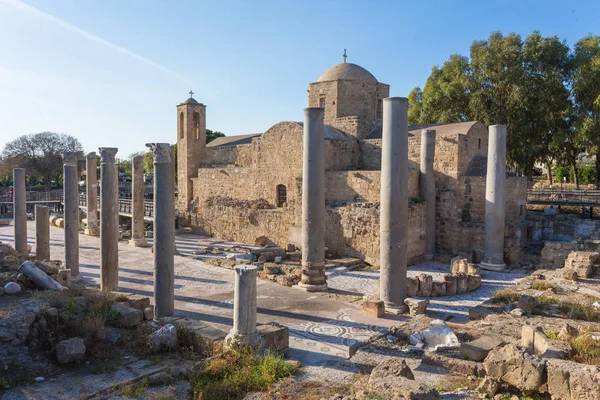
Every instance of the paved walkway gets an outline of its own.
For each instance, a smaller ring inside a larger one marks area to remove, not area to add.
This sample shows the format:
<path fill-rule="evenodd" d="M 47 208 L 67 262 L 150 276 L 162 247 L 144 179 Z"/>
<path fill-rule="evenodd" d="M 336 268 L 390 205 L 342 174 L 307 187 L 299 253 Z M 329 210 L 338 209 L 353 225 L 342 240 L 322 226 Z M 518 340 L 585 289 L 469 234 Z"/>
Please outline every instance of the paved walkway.
<path fill-rule="evenodd" d="M 259 280 L 257 284 L 258 292 L 258 323 L 265 323 L 274 321 L 290 327 L 290 357 L 301 361 L 306 367 L 307 378 L 318 377 L 326 367 L 330 380 L 350 379 L 351 374 L 358 372 L 360 366 L 347 361 L 348 347 L 358 340 L 362 340 L 401 321 L 404 317 L 388 316 L 378 319 L 363 315 L 360 305 L 329 297 L 279 285 L 269 281 Z M 233 271 L 213 266 L 192 257 L 195 251 L 209 245 L 221 247 L 235 247 L 236 243 L 219 241 L 193 234 L 184 234 L 176 237 L 177 249 L 188 256 L 175 255 L 175 297 L 177 314 L 204 321 L 227 332 L 231 327 L 233 310 Z M 119 290 L 149 296 L 152 300 L 153 290 L 153 256 L 150 248 L 131 247 L 125 242 L 119 242 Z M 484 272 L 482 288 L 472 293 L 432 301 L 431 309 L 443 318 L 450 314 L 457 317 L 464 317 L 468 308 L 488 298 L 495 289 L 509 285 L 521 275 L 516 274 Z M 374 293 L 377 287 L 378 271 L 361 271 L 351 272 L 343 268 L 329 271 L 329 287 L 343 291 Z M 100 273 L 99 268 L 100 238 L 80 235 L 80 269 L 82 277 L 88 284 L 99 286 Z M 51 227 L 51 259 L 64 259 L 63 229 Z M 417 274 L 423 271 L 441 273 L 449 267 L 442 264 L 423 264 L 411 269 L 410 274 Z M 0 227 L 0 241 L 13 242 L 13 225 Z M 28 225 L 28 239 L 35 252 L 34 232 L 36 226 L 30 221 Z"/>

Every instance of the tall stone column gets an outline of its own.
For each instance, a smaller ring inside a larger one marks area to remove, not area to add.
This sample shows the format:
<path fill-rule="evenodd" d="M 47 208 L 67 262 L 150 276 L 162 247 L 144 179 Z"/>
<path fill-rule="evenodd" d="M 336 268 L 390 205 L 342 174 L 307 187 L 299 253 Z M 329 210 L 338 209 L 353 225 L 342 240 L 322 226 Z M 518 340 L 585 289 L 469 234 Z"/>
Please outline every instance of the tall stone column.
<path fill-rule="evenodd" d="M 50 240 L 49 223 L 49 209 L 47 206 L 39 205 L 35 205 L 35 213 L 36 235 L 36 259 L 41 261 L 46 260 L 50 260 Z"/>
<path fill-rule="evenodd" d="M 302 187 L 302 279 L 298 286 L 310 292 L 326 290 L 327 288 L 325 269 L 325 190 L 324 186 L 325 176 L 324 149 L 324 108 L 305 108 L 304 113 L 303 164 Z"/>
<path fill-rule="evenodd" d="M 488 157 L 487 164 L 486 189 L 485 222 L 485 234 L 484 259 L 481 264 L 481 268 L 491 270 L 500 271 L 505 268 L 504 257 L 504 240 L 505 218 L 506 188 L 506 125 L 494 125 L 489 127 Z"/>
<path fill-rule="evenodd" d="M 79 269 L 79 214 L 78 191 L 78 177 L 77 164 L 78 152 L 66 152 L 63 156 L 64 163 L 63 168 L 64 216 L 64 236 L 65 258 L 65 267 L 71 270 L 71 279 L 76 282 L 81 279 Z"/>
<path fill-rule="evenodd" d="M 174 311 L 174 238 L 175 234 L 174 227 L 174 197 L 171 193 L 173 189 L 173 176 L 171 150 L 169 143 L 154 143 L 146 145 L 154 152 L 154 283 L 155 320 L 172 315 Z"/>
<path fill-rule="evenodd" d="M 425 260 L 432 260 L 435 253 L 436 215 L 436 191 L 434 171 L 435 144 L 436 136 L 436 130 L 424 129 L 421 133 L 420 173 L 420 195 L 425 200 L 426 214 L 426 239 Z"/>
<path fill-rule="evenodd" d="M 144 171 L 143 156 L 139 155 L 133 158 L 132 163 L 132 236 L 129 244 L 136 246 L 147 246 L 147 241 L 144 236 L 144 178 L 143 180 Z"/>
<path fill-rule="evenodd" d="M 13 204 L 14 226 L 15 248 L 16 251 L 24 255 L 28 255 L 27 234 L 26 198 L 25 168 L 15 168 L 13 171 Z"/>
<path fill-rule="evenodd" d="M 106 292 L 118 289 L 118 249 L 119 227 L 118 186 L 118 177 L 117 168 L 115 162 L 115 156 L 118 150 L 117 148 L 99 148 L 101 161 L 100 226 L 101 250 L 100 258 L 101 274 L 101 289 Z"/>
<path fill-rule="evenodd" d="M 89 152 L 86 157 L 86 198 L 87 220 L 87 226 L 84 232 L 86 235 L 93 236 L 98 236 L 100 232 L 98 217 L 98 198 L 97 175 L 97 160 L 95 152 Z"/>
<path fill-rule="evenodd" d="M 233 327 L 230 331 L 225 340 L 226 345 L 232 347 L 245 344 L 256 345 L 260 339 L 256 329 L 257 311 L 257 286 L 256 279 L 257 267 L 252 265 L 241 265 L 234 267 L 235 277 L 234 306 Z"/>
<path fill-rule="evenodd" d="M 407 120 L 408 101 L 406 98 L 392 97 L 383 99 L 381 183 L 380 206 L 380 298 L 384 303 L 387 311 L 394 313 L 402 313 L 407 311 L 407 306 L 403 303 L 407 296 L 407 239 L 408 229 L 407 225 L 408 211 L 408 127 Z"/>

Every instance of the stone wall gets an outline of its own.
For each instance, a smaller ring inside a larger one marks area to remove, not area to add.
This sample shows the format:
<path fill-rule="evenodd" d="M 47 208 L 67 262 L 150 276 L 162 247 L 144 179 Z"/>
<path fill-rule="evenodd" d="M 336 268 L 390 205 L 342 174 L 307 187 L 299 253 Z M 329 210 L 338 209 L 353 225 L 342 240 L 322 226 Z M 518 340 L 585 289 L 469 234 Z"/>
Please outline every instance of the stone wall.
<path fill-rule="evenodd" d="M 535 212 L 527 212 L 526 221 L 530 223 L 531 227 L 528 232 L 527 239 L 534 241 L 568 241 L 580 239 L 600 239 L 600 220 L 586 219 L 574 214 L 563 214 L 556 210 L 556 213 L 550 214 Z"/>
<path fill-rule="evenodd" d="M 325 175 L 326 201 L 370 202 L 379 202 L 381 186 L 380 188 L 381 171 L 361 171 L 326 171 Z M 409 197 L 419 197 L 419 171 L 414 168 L 409 168 L 408 193 Z"/>

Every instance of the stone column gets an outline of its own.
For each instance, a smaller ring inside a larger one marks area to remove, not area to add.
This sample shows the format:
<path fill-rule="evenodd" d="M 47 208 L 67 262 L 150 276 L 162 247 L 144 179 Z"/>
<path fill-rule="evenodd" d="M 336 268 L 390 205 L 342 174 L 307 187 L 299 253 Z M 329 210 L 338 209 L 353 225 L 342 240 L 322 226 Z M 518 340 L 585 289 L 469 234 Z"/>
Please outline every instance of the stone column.
<path fill-rule="evenodd" d="M 505 269 L 504 256 L 504 240 L 505 218 L 506 188 L 506 125 L 494 125 L 489 127 L 488 157 L 487 164 L 486 191 L 485 220 L 485 232 L 484 261 L 480 264 L 482 269 L 494 270 L 499 271 Z"/>
<path fill-rule="evenodd" d="M 98 236 L 100 232 L 98 217 L 98 198 L 97 175 L 97 160 L 95 152 L 89 152 L 86 157 L 86 198 L 87 220 L 87 226 L 84 232 L 86 235 L 93 236 Z"/>
<path fill-rule="evenodd" d="M 113 291 L 118 288 L 118 250 L 119 228 L 118 185 L 118 177 L 117 168 L 115 162 L 115 156 L 118 150 L 117 148 L 99 148 L 101 159 L 100 233 L 101 243 L 100 263 L 101 271 L 101 289 L 106 292 Z"/>
<path fill-rule="evenodd" d="M 50 260 L 50 245 L 49 241 L 50 237 L 49 226 L 49 209 L 47 206 L 39 205 L 35 205 L 35 213 L 36 235 L 36 259 L 41 261 L 46 260 Z"/>
<path fill-rule="evenodd" d="M 23 168 L 15 168 L 13 171 L 13 204 L 14 226 L 15 250 L 23 255 L 28 255 L 27 234 L 26 196 L 25 169 Z"/>
<path fill-rule="evenodd" d="M 311 292 L 326 290 L 327 288 L 325 269 L 325 192 L 324 184 L 325 178 L 324 147 L 324 108 L 305 108 L 304 115 L 303 163 L 302 188 L 302 277 L 299 287 Z"/>
<path fill-rule="evenodd" d="M 64 163 L 63 168 L 64 216 L 64 237 L 65 259 L 65 268 L 70 269 L 72 282 L 80 280 L 79 263 L 79 214 L 78 191 L 78 177 L 77 164 L 78 152 L 66 152 L 63 156 Z"/>
<path fill-rule="evenodd" d="M 234 267 L 235 277 L 234 307 L 233 326 L 225 340 L 226 345 L 232 347 L 245 344 L 257 345 L 260 339 L 256 329 L 257 311 L 257 287 L 256 279 L 257 267 L 252 265 L 242 265 Z"/>
<path fill-rule="evenodd" d="M 436 202 L 436 192 L 434 170 L 433 163 L 434 165 L 435 150 L 436 130 L 424 129 L 421 133 L 420 173 L 420 195 L 425 202 L 426 210 L 426 239 L 425 260 L 432 260 L 435 254 Z"/>
<path fill-rule="evenodd" d="M 394 313 L 402 313 L 407 311 L 407 306 L 403 303 L 407 296 L 407 248 L 408 188 L 408 131 L 407 116 L 408 102 L 406 98 L 392 97 L 383 99 L 382 153 L 380 209 L 380 298 L 384 303 L 387 311 Z"/>
<path fill-rule="evenodd" d="M 144 171 L 143 156 L 139 155 L 132 158 L 132 235 L 129 244 L 136 246 L 147 246 L 147 241 L 144 236 Z"/>
<path fill-rule="evenodd" d="M 166 143 L 147 144 L 154 153 L 154 279 L 154 290 L 155 320 L 172 315 L 174 310 L 174 198 L 172 194 L 173 186 L 173 175 L 170 145 Z"/>

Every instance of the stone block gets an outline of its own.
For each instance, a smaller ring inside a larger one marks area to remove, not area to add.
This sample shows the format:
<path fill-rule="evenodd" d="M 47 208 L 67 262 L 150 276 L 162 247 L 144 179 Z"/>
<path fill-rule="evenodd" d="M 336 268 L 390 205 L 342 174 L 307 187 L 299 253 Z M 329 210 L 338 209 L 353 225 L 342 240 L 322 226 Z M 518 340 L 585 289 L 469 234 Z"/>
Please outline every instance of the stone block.
<path fill-rule="evenodd" d="M 419 286 L 418 293 L 417 295 L 421 297 L 430 297 L 432 292 L 433 286 L 433 278 L 431 275 L 425 274 L 420 274 L 419 277 Z"/>
<path fill-rule="evenodd" d="M 465 272 L 469 275 L 480 275 L 480 266 L 474 263 L 468 263 L 467 266 L 467 272 Z"/>
<path fill-rule="evenodd" d="M 570 356 L 572 349 L 569 343 L 559 340 L 549 339 L 541 330 L 537 330 L 534 332 L 533 353 L 536 355 L 546 358 L 564 359 Z"/>
<path fill-rule="evenodd" d="M 498 347 L 490 351 L 484 362 L 485 369 L 488 377 L 505 383 L 514 387 L 518 390 L 524 392 L 537 392 L 546 380 L 546 362 L 539 357 L 532 355 L 519 349 L 515 344 L 510 344 L 503 347 Z"/>
<path fill-rule="evenodd" d="M 377 298 L 370 297 L 368 296 L 364 296 L 362 305 L 363 309 L 363 312 L 367 315 L 379 318 L 383 317 L 385 313 L 385 306 L 383 301 Z"/>
<path fill-rule="evenodd" d="M 73 338 L 59 342 L 56 349 L 56 353 L 57 359 L 60 364 L 65 364 L 78 361 L 83 359 L 85 355 L 86 349 L 84 344 L 84 340 L 80 338 Z"/>
<path fill-rule="evenodd" d="M 521 329 L 521 347 L 522 347 L 532 353 L 534 352 L 535 334 L 536 332 L 540 332 L 541 328 L 534 326 L 527 325 L 523 325 Z"/>
<path fill-rule="evenodd" d="M 455 275 L 449 274 L 445 274 L 444 276 L 444 280 L 446 284 L 446 295 L 449 296 L 456 295 L 457 293 L 457 278 Z"/>
<path fill-rule="evenodd" d="M 564 279 L 568 280 L 575 281 L 578 279 L 578 275 L 577 271 L 571 268 L 564 268 L 563 271 L 562 275 Z"/>
<path fill-rule="evenodd" d="M 132 328 L 138 326 L 142 321 L 143 315 L 142 311 L 128 306 L 123 303 L 116 303 L 111 306 L 111 310 L 118 313 L 120 316 L 120 326 L 123 328 Z"/>
<path fill-rule="evenodd" d="M 143 312 L 144 318 L 145 320 L 150 321 L 154 319 L 154 306 L 151 306 L 144 308 Z"/>
<path fill-rule="evenodd" d="M 429 305 L 429 300 L 420 300 L 411 298 L 407 298 L 404 302 L 409 308 L 409 313 L 412 315 L 418 315 L 425 314 L 428 303 Z"/>
<path fill-rule="evenodd" d="M 446 282 L 444 281 L 433 281 L 432 288 L 432 297 L 441 297 L 446 295 Z"/>
<path fill-rule="evenodd" d="M 474 306 L 476 307 L 471 307 L 469 310 L 469 319 L 472 320 L 476 320 L 483 319 L 488 315 L 494 314 L 491 310 L 486 307 L 480 306 Z"/>
<path fill-rule="evenodd" d="M 517 308 L 518 308 L 522 309 L 528 313 L 531 313 L 536 305 L 537 305 L 537 301 L 533 296 L 525 295 L 521 295 L 518 300 L 517 304 Z"/>
<path fill-rule="evenodd" d="M 257 327 L 257 331 L 261 339 L 261 347 L 265 349 L 284 352 L 289 348 L 289 329 L 285 326 L 272 322 L 271 323 L 263 325 Z"/>
<path fill-rule="evenodd" d="M 553 400 L 573 400 L 571 399 L 593 400 L 600 399 L 600 366 L 582 364 L 570 361 L 551 359 L 547 361 L 547 391 Z"/>
<path fill-rule="evenodd" d="M 456 275 L 457 279 L 457 294 L 463 294 L 468 292 L 468 275 L 464 273 L 460 273 Z"/>
<path fill-rule="evenodd" d="M 471 360 L 476 361 L 481 361 L 485 359 L 491 350 L 499 346 L 503 343 L 502 340 L 492 336 L 484 335 L 477 339 L 466 343 L 461 343 L 459 350 L 463 356 Z"/>
<path fill-rule="evenodd" d="M 407 295 L 410 297 L 418 296 L 417 295 L 419 288 L 419 279 L 416 277 L 407 277 Z"/>
<path fill-rule="evenodd" d="M 129 300 L 125 301 L 125 305 L 142 311 L 146 308 L 150 306 L 150 299 L 149 297 L 136 294 L 132 294 L 127 296 Z"/>
<path fill-rule="evenodd" d="M 481 275 L 477 274 L 478 275 L 469 275 L 471 274 L 467 275 L 467 288 L 468 292 L 471 292 L 477 290 L 481 285 Z"/>

